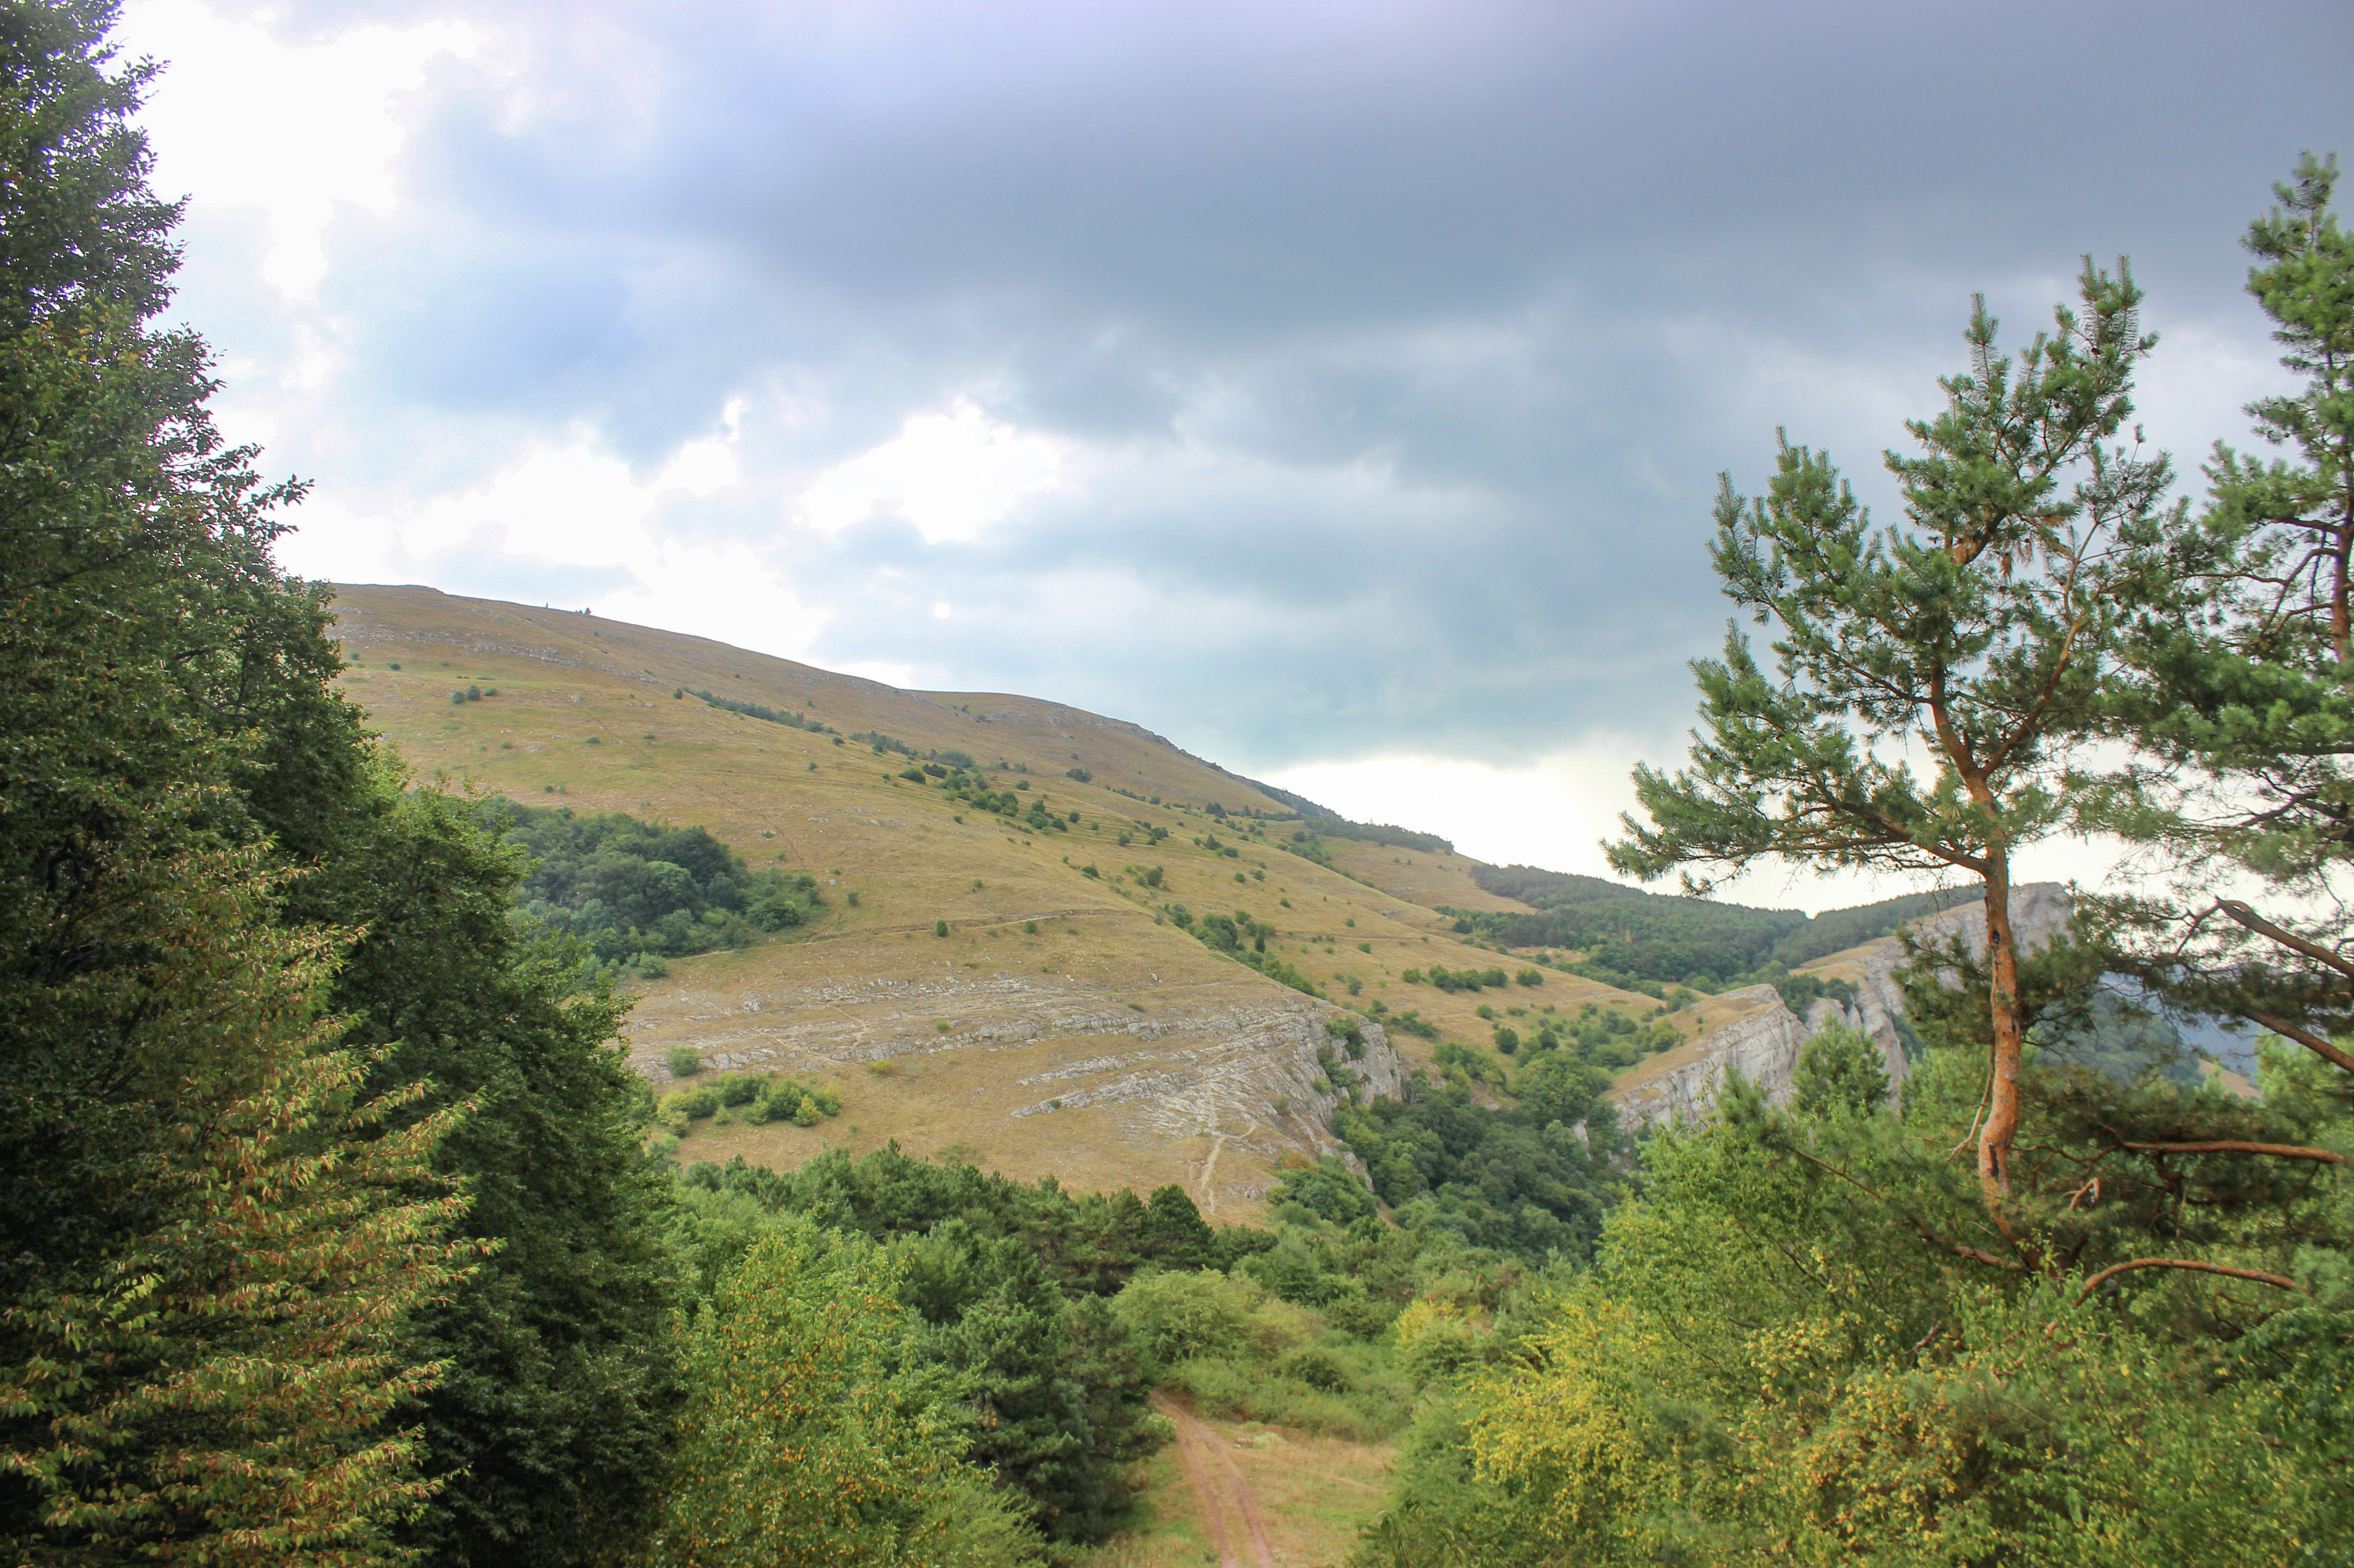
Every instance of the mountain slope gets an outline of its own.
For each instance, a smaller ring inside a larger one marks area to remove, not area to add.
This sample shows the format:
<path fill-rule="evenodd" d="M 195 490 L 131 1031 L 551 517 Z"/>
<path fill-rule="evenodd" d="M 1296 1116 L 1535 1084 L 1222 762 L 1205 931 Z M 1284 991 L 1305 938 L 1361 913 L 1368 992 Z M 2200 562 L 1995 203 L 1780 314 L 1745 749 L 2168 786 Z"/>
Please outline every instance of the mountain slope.
<path fill-rule="evenodd" d="M 1207 1211 L 1235 1219 L 1254 1212 L 1281 1158 L 1331 1150 L 1326 1122 L 1338 1094 L 1319 1052 L 1382 1089 L 1431 1057 L 1426 1040 L 1360 1022 L 1366 1054 L 1353 1062 L 1323 1024 L 1351 1015 L 1217 954 L 1184 932 L 1167 912 L 1246 914 L 1269 930 L 1268 951 L 1335 998 L 1416 1010 L 1460 1039 L 1486 1039 L 1475 995 L 1405 986 L 1402 971 L 1448 959 L 1451 921 L 1429 905 L 1522 908 L 1478 890 L 1465 857 L 1329 840 L 1329 865 L 1293 853 L 1294 822 L 1256 823 L 1246 813 L 1292 817 L 1291 808 L 1132 724 L 1038 699 L 1002 694 L 908 692 L 684 635 L 413 588 L 339 588 L 345 689 L 416 768 L 521 800 L 705 827 L 752 863 L 812 872 L 829 903 L 818 923 L 749 948 L 678 960 L 645 988 L 629 1026 L 632 1063 L 660 1084 L 669 1049 L 686 1046 L 712 1065 L 773 1068 L 834 1085 L 845 1108 L 817 1127 L 699 1124 L 684 1154 L 795 1165 L 830 1144 L 861 1151 L 893 1138 L 917 1153 L 954 1147 L 1012 1174 L 1101 1189 L 1182 1181 Z M 962 754 L 1026 805 L 1040 798 L 1066 825 L 1044 831 L 970 807 L 898 773 L 933 752 Z M 1564 974 L 1522 1000 L 1649 1010 L 1652 1001 Z M 832 734 L 713 707 L 696 691 L 740 706 L 798 715 Z"/>

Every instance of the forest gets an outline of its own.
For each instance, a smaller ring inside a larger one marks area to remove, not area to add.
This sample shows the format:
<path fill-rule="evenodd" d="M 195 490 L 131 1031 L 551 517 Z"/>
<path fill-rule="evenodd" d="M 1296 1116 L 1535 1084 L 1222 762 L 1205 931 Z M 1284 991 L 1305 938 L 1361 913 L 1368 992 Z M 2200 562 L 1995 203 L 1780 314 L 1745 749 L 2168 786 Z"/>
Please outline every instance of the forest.
<path fill-rule="evenodd" d="M 0 1 L 0 1538 L 21 1564 L 1087 1564 L 1135 1518 L 1135 1467 L 1170 1438 L 1156 1389 L 1204 1412 L 1400 1446 L 1393 1490 L 1354 1549 L 1359 1568 L 1531 1564 L 2283 1564 L 2354 1561 L 2354 968 L 2326 892 L 2351 853 L 2354 243 L 2334 216 L 2335 162 L 2306 156 L 2243 238 L 2296 388 L 2252 409 L 2276 457 L 2217 448 L 2192 498 L 2162 457 L 2120 442 L 2147 336 L 2130 271 L 2085 266 L 2076 302 L 2014 353 L 1979 309 L 1941 411 L 1906 426 L 1903 524 L 1874 525 L 1825 456 L 1785 443 L 1763 495 L 1722 487 L 1710 558 L 1732 603 L 1773 623 L 1764 660 L 1738 630 L 1695 668 L 1701 721 L 1688 767 L 1642 768 L 1613 868 L 1696 885 L 1764 858 L 1920 870 L 1964 888 L 1813 920 L 1509 866 L 1482 882 L 1540 912 L 1462 917 L 1492 948 L 1568 949 L 1596 976 L 1699 987 L 1769 978 L 1967 895 L 1986 899 L 1985 943 L 1918 951 L 1903 978 L 1921 1054 L 1899 1086 L 1872 1042 L 1835 1028 L 1807 1042 L 1786 1097 L 1729 1075 L 1712 1120 L 1627 1135 L 1604 1097 L 1613 1073 L 1669 1042 L 1618 1012 L 1544 1006 L 1529 961 L 1420 973 L 1424 984 L 1501 991 L 1500 1078 L 1459 1047 L 1389 1099 L 1356 1092 L 1372 1003 L 1328 1026 L 1341 1156 L 1288 1163 L 1257 1225 L 1211 1225 L 1182 1188 L 1087 1193 L 887 1149 L 780 1171 L 673 1160 L 684 1119 L 829 1116 L 816 1087 L 737 1075 L 656 1097 L 612 1045 L 649 963 L 793 934 L 821 905 L 812 875 L 747 863 L 703 829 L 472 798 L 411 771 L 343 692 L 325 589 L 281 572 L 272 552 L 303 492 L 215 426 L 218 365 L 199 334 L 167 323 L 181 207 L 156 196 L 137 111 L 157 68 L 111 56 L 99 0 Z M 2111 834 L 2160 869 L 2135 895 L 2085 896 L 2063 938 L 2027 951 L 2007 925 L 2013 853 L 2057 832 Z M 2149 1035 L 2137 1052 L 2072 1053 L 2089 1023 L 2179 1015 L 2237 1019 L 2263 1031 L 2251 1098 Z M 1076 816 L 957 756 L 908 770 L 1010 832 L 1066 835 Z M 1303 991 L 1241 909 L 1187 917 L 1193 938 Z M 1319 819 L 1314 832 L 1430 850 L 1444 841 Z M 696 693 L 714 706 L 794 728 L 811 721 Z"/>
<path fill-rule="evenodd" d="M 1443 910 L 1458 916 L 1458 927 L 1494 946 L 1511 948 L 1567 948 L 1575 953 L 1571 970 L 1619 987 L 1658 992 L 1663 985 L 1686 985 L 1710 993 L 1739 984 L 1786 982 L 1790 969 L 1893 933 L 1906 923 L 1981 897 L 1974 887 L 1912 894 L 1810 916 L 1801 912 L 1759 909 L 1707 899 L 1656 895 L 1602 879 L 1519 866 L 1481 865 L 1471 874 L 1482 890 L 1532 906 L 1539 912 Z"/>

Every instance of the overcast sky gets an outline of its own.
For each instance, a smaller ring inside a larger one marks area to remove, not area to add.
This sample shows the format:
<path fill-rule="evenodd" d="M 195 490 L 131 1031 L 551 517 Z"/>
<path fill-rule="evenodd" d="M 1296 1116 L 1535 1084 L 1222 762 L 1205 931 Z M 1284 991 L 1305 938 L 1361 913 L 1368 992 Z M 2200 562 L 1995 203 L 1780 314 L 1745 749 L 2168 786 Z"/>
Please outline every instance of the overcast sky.
<path fill-rule="evenodd" d="M 1593 871 L 1634 758 L 1676 759 L 1692 711 L 1685 660 L 1714 644 L 1725 618 L 1702 552 L 1716 473 L 1762 483 L 1777 427 L 1830 451 L 1884 507 L 1880 456 L 1956 366 L 1970 292 L 1986 291 L 2015 341 L 2042 323 L 2084 254 L 2131 257 L 2164 341 L 2140 397 L 2149 435 L 2189 466 L 2280 377 L 2236 240 L 2302 149 L 2354 151 L 2354 5 L 2315 4 L 1758 5 L 1426 3 L 906 4 L 133 0 L 120 37 L 172 65 L 147 113 L 163 192 L 191 196 L 178 310 L 222 355 L 224 425 L 318 487 L 282 556 L 299 573 L 594 609 L 915 687 L 1022 691 L 1138 720 L 1196 752 L 1349 811 L 1442 831 L 1483 857 Z M 1845 892 L 1770 878 L 1742 898 L 1821 907 Z"/>

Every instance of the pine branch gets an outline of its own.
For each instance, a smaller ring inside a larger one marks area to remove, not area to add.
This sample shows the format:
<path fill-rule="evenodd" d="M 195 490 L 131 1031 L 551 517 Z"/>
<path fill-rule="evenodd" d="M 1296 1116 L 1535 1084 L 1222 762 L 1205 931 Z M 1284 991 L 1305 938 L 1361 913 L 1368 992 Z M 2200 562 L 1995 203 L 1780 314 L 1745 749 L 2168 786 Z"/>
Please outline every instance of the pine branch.
<path fill-rule="evenodd" d="M 2103 1270 L 2087 1281 L 2078 1298 L 2079 1305 L 2091 1298 L 2099 1287 L 2112 1278 L 2130 1271 L 2152 1267 L 2159 1267 L 2214 1274 L 2266 1284 L 2284 1289 L 2301 1291 L 2305 1288 L 2296 1281 L 2276 1274 L 2190 1259 L 2143 1258 L 2118 1264 Z"/>
<path fill-rule="evenodd" d="M 2333 1164 L 2354 1164 L 2354 1158 L 2319 1148 L 2235 1140 L 2184 1142 L 2136 1142 L 2120 1140 L 2118 1147 L 2124 1150 L 2173 1153 L 2238 1153 L 2307 1160 Z"/>

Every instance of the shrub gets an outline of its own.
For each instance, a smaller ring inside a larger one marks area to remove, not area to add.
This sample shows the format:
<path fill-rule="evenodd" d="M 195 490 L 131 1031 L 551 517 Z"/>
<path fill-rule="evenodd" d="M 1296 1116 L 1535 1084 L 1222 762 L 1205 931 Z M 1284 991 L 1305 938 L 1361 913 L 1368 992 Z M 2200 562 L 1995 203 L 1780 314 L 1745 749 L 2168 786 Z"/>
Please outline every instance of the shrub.
<path fill-rule="evenodd" d="M 946 938 L 949 933 L 949 923 L 943 918 L 935 921 L 934 934 L 938 938 Z"/>
<path fill-rule="evenodd" d="M 666 1051 L 664 1059 L 666 1067 L 674 1076 L 683 1077 L 692 1076 L 703 1072 L 703 1063 L 699 1053 L 692 1047 L 684 1045 L 673 1045 Z"/>
<path fill-rule="evenodd" d="M 1035 919 L 1024 920 L 1023 928 L 1025 934 L 1035 936 L 1038 931 L 1038 925 Z"/>
<path fill-rule="evenodd" d="M 1541 970 L 1533 967 L 1526 967 L 1518 970 L 1513 979 L 1515 983 L 1521 986 L 1532 988 L 1543 986 L 1544 978 Z"/>
<path fill-rule="evenodd" d="M 1082 767 L 1075 767 L 1066 770 L 1066 777 L 1078 782 L 1091 782 L 1093 773 Z"/>
<path fill-rule="evenodd" d="M 804 1096 L 793 1112 L 791 1119 L 795 1125 L 803 1128 L 814 1127 L 822 1119 L 823 1114 L 813 1097 Z"/>

